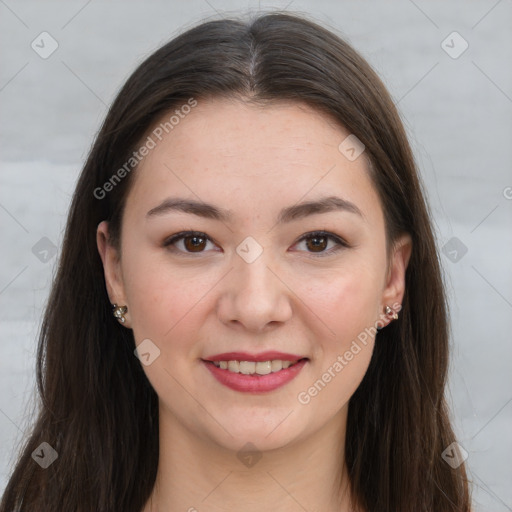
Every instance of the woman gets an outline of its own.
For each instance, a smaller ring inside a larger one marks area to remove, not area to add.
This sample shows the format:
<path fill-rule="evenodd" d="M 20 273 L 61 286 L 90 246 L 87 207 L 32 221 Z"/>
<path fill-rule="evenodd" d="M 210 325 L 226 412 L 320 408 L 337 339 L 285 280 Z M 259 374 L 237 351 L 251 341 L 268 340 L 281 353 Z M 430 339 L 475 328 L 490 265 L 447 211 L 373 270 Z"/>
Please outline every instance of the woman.
<path fill-rule="evenodd" d="M 1 511 L 54 511 L 301 510 L 390 512 L 471 510 L 465 468 L 455 442 L 444 397 L 448 358 L 447 306 L 430 218 L 407 138 L 393 102 L 379 78 L 357 52 L 331 32 L 301 17 L 275 12 L 247 22 L 223 20 L 204 23 L 184 33 L 155 52 L 131 76 L 112 105 L 81 174 L 71 206 L 60 264 L 44 319 L 38 351 L 37 377 L 41 400 L 39 415 L 3 496 Z M 446 463 L 446 449 L 457 463 Z"/>

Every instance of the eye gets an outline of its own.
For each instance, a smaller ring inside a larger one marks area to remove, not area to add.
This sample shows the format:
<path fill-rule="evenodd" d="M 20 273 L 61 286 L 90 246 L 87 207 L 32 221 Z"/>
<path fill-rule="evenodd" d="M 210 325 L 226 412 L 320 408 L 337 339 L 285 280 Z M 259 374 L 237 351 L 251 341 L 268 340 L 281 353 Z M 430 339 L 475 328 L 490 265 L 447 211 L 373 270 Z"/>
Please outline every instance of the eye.
<path fill-rule="evenodd" d="M 205 252 L 204 250 L 209 241 L 213 243 L 209 237 L 205 233 L 194 231 L 184 231 L 176 234 L 165 240 L 164 247 L 171 247 L 172 252 L 193 253 L 198 253 Z M 178 249 L 179 244 L 182 246 Z"/>
<path fill-rule="evenodd" d="M 314 255 L 322 257 L 330 255 L 344 248 L 348 248 L 349 246 L 345 241 L 336 235 L 325 231 L 315 231 L 307 234 L 300 238 L 298 243 L 305 242 L 306 248 L 311 250 Z M 324 250 L 329 246 L 329 241 L 332 241 L 335 245 L 328 250 Z"/>
<path fill-rule="evenodd" d="M 325 231 L 316 231 L 303 235 L 295 245 L 305 242 L 306 247 L 310 253 L 320 257 L 330 255 L 344 248 L 350 247 L 345 241 L 336 235 Z M 176 234 L 165 240 L 163 247 L 169 247 L 173 252 L 185 254 L 204 253 L 208 243 L 215 244 L 205 233 L 194 231 L 184 231 Z M 326 251 L 330 241 L 335 245 Z"/>

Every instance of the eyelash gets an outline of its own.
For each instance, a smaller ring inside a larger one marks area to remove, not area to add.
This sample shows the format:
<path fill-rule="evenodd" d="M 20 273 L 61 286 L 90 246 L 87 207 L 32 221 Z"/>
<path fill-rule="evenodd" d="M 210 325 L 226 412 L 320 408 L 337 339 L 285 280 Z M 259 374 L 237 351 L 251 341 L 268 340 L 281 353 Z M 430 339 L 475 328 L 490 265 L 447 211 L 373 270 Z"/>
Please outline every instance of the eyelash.
<path fill-rule="evenodd" d="M 317 237 L 326 238 L 335 242 L 337 245 L 329 250 L 318 253 L 308 252 L 315 257 L 323 257 L 328 256 L 344 248 L 348 248 L 351 246 L 338 236 L 326 231 L 313 231 L 302 236 L 294 245 L 303 241 Z M 200 254 L 206 251 L 200 251 L 196 253 L 177 250 L 175 247 L 171 248 L 175 243 L 183 239 L 195 237 L 203 238 L 214 243 L 212 239 L 207 235 L 204 232 L 192 231 L 183 231 L 173 235 L 164 241 L 163 246 L 170 248 L 174 252 L 187 255 Z"/>

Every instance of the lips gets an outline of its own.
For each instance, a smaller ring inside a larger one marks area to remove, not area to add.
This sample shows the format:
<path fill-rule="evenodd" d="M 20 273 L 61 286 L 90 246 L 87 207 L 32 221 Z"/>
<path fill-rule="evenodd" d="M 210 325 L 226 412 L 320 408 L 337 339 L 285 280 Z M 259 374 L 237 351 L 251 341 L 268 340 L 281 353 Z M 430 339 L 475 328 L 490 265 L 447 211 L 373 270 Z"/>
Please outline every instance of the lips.
<path fill-rule="evenodd" d="M 309 359 L 299 355 L 273 351 L 268 351 L 257 354 L 251 354 L 243 352 L 234 352 L 218 354 L 202 360 L 203 364 L 220 383 L 236 391 L 255 393 L 263 393 L 272 391 L 285 385 L 298 375 Z"/>
<path fill-rule="evenodd" d="M 210 361 L 227 361 L 231 360 L 242 361 L 258 362 L 272 360 L 280 360 L 297 361 L 305 356 L 273 351 L 267 351 L 256 354 L 251 354 L 244 352 L 232 352 L 219 354 L 203 359 Z"/>

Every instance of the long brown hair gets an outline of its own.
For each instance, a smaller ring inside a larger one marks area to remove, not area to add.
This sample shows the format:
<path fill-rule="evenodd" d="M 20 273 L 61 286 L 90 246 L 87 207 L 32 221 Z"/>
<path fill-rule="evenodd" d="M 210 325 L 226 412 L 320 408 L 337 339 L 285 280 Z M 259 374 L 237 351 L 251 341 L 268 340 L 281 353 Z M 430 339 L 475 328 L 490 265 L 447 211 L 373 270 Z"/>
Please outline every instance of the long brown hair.
<path fill-rule="evenodd" d="M 158 401 L 134 353 L 133 332 L 119 325 L 112 315 L 96 241 L 96 229 L 101 220 L 108 220 L 115 240 L 120 237 L 123 208 L 134 170 L 125 173 L 104 195 L 97 192 L 128 161 L 156 121 L 191 98 L 240 97 L 256 102 L 283 101 L 303 102 L 331 116 L 364 143 L 371 176 L 383 204 L 388 244 L 405 232 L 411 235 L 414 247 L 406 274 L 406 290 L 399 319 L 379 332 L 369 369 L 349 404 L 345 455 L 354 495 L 364 509 L 373 512 L 469 512 L 470 500 L 464 463 L 453 469 L 440 455 L 454 440 L 444 396 L 447 374 L 449 338 L 445 292 L 429 214 L 409 143 L 395 106 L 380 79 L 362 57 L 339 36 L 306 18 L 279 12 L 259 15 L 248 21 L 229 19 L 207 22 L 190 29 L 156 51 L 136 69 L 114 100 L 82 170 L 71 204 L 59 265 L 43 320 L 37 355 L 37 381 L 40 398 L 36 419 L 3 495 L 0 512 L 91 511 L 139 512 L 147 501 L 154 485 L 158 461 Z M 44 470 L 30 456 L 45 441 L 59 454 L 57 460 Z"/>

